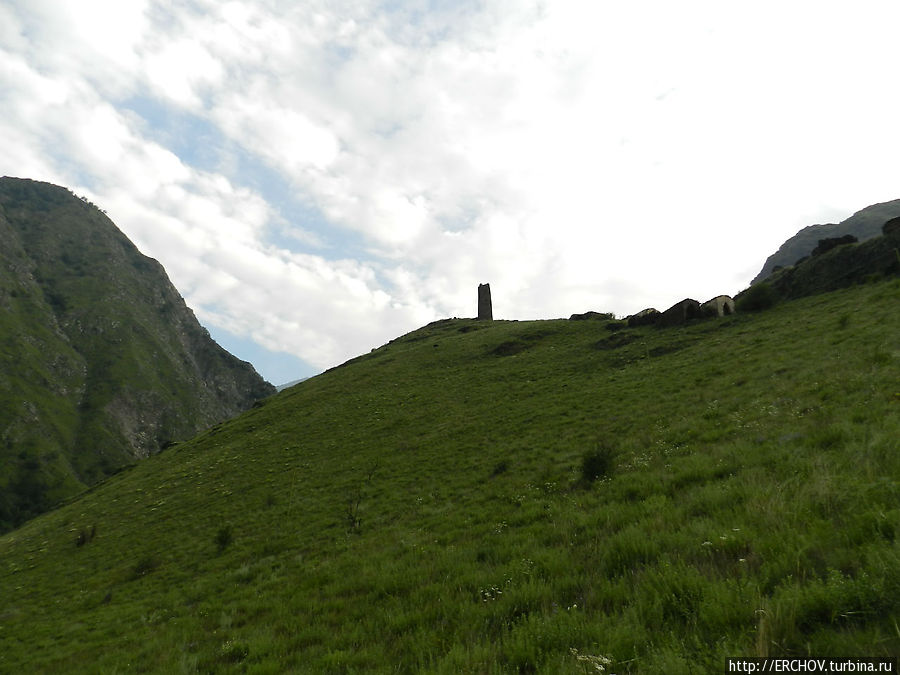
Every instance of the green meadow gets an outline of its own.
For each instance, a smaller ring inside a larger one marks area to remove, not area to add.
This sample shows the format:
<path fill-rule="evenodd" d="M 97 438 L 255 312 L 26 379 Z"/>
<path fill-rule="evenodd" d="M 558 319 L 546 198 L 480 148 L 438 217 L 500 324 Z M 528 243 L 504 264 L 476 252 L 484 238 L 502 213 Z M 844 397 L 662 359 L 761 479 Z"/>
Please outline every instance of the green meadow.
<path fill-rule="evenodd" d="M 623 328 L 617 321 L 438 321 L 262 402 L 249 412 L 152 457 L 0 538 L 0 673 L 723 673 L 728 656 L 897 656 L 900 649 L 900 280 L 895 278 L 673 329 Z"/>

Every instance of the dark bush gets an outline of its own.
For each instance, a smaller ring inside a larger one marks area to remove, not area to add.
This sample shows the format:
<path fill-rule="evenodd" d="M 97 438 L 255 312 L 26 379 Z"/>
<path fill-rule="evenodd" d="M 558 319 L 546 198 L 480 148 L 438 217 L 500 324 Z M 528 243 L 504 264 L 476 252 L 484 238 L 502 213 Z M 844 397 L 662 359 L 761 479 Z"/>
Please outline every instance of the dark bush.
<path fill-rule="evenodd" d="M 81 528 L 75 542 L 77 547 L 81 547 L 93 540 L 96 535 L 96 526 L 91 526 L 91 528 Z"/>
<path fill-rule="evenodd" d="M 160 563 L 159 559 L 151 554 L 141 558 L 135 565 L 132 570 L 132 579 L 137 579 L 146 575 L 154 571 L 159 567 Z"/>
<path fill-rule="evenodd" d="M 520 340 L 508 340 L 510 341 L 505 341 L 492 350 L 492 354 L 499 356 L 510 356 L 515 355 L 529 348 L 530 345 Z"/>
<path fill-rule="evenodd" d="M 613 471 L 616 454 L 615 450 L 608 444 L 598 444 L 597 447 L 584 453 L 581 462 L 581 475 L 582 481 L 589 484 L 600 478 L 608 477 Z"/>
<path fill-rule="evenodd" d="M 232 527 L 227 524 L 220 527 L 215 537 L 215 542 L 219 552 L 223 551 L 233 542 L 233 536 Z"/>
<path fill-rule="evenodd" d="M 498 476 L 506 472 L 509 467 L 509 463 L 507 459 L 503 459 L 495 465 L 491 474 L 492 477 Z"/>
<path fill-rule="evenodd" d="M 771 285 L 764 283 L 760 283 L 749 288 L 736 302 L 736 310 L 739 312 L 751 312 L 764 310 L 770 308 L 775 305 L 778 299 L 777 293 Z"/>

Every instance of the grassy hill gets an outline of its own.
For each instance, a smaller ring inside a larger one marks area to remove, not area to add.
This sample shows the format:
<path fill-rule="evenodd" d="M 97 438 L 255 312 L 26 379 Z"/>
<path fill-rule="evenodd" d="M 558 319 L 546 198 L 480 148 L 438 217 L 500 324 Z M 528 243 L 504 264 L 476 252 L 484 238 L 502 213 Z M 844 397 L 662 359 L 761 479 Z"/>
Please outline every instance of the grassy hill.
<path fill-rule="evenodd" d="M 248 409 L 255 400 L 275 392 L 248 364 L 236 359 L 213 341 L 172 285 L 159 262 L 142 255 L 101 211 L 64 188 L 37 181 L 0 177 L 0 532 L 11 528 L 141 457 L 157 452 L 171 440 L 184 440 L 215 423 Z"/>
<path fill-rule="evenodd" d="M 436 322 L 266 400 L 263 405 L 116 475 L 78 499 L 0 538 L 0 672 L 309 673 L 383 672 L 586 673 L 669 673 L 723 672 L 725 657 L 750 655 L 891 656 L 900 653 L 900 282 L 897 278 L 779 304 L 771 310 L 662 330 L 650 327 L 612 331 L 605 321 Z"/>

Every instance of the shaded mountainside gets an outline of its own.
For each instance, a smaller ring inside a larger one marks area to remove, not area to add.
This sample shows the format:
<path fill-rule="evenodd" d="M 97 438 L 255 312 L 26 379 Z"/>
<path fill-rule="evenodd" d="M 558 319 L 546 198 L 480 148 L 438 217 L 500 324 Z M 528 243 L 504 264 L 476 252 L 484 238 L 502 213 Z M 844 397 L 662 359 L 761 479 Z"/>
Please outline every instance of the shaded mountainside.
<path fill-rule="evenodd" d="M 249 408 L 257 400 L 275 392 L 250 365 L 231 356 L 210 338 L 168 279 L 160 263 L 141 254 L 101 211 L 61 187 L 24 179 L 4 178 L 0 180 L 0 530 L 11 527 L 134 461 Z"/>
<path fill-rule="evenodd" d="M 790 299 L 827 292 L 859 283 L 900 273 L 900 230 L 887 235 L 877 236 L 858 243 L 846 243 L 830 249 L 820 254 L 814 253 L 794 266 L 778 270 L 765 281 L 775 289 L 780 298 Z"/>
<path fill-rule="evenodd" d="M 893 278 L 674 328 L 612 328 L 604 321 L 438 321 L 267 399 L 263 404 L 105 481 L 92 491 L 0 538 L 0 672 L 295 673 L 554 673 L 682 674 L 722 672 L 727 656 L 896 656 L 900 651 L 900 392 L 897 387 L 900 364 L 900 279 Z"/>
<path fill-rule="evenodd" d="M 810 255 L 790 266 L 776 270 L 762 282 L 754 285 L 736 295 L 737 307 L 746 309 L 761 308 L 782 300 L 789 300 L 828 292 L 858 284 L 870 282 L 900 274 L 900 223 L 896 223 L 892 228 L 884 224 L 885 233 L 862 242 L 842 242 L 838 239 L 827 240 Z"/>
<path fill-rule="evenodd" d="M 848 235 L 853 235 L 861 242 L 880 235 L 883 222 L 900 215 L 900 199 L 872 205 L 859 211 L 840 223 L 835 223 L 807 226 L 783 243 L 776 253 L 769 256 L 760 272 L 750 284 L 755 284 L 769 277 L 777 267 L 786 267 L 794 265 L 801 259 L 811 254 L 820 240 Z"/>

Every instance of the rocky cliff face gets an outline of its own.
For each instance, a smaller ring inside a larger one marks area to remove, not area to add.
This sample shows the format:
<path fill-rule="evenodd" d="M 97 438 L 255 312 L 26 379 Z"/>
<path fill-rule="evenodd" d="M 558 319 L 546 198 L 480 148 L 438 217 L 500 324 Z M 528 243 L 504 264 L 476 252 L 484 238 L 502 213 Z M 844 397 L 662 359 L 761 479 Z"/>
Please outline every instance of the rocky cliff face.
<path fill-rule="evenodd" d="M 750 284 L 755 284 L 769 277 L 776 268 L 792 266 L 801 259 L 811 254 L 818 244 L 819 240 L 851 235 L 862 241 L 881 235 L 881 229 L 884 222 L 894 217 L 900 216 L 900 199 L 866 207 L 840 223 L 813 225 L 804 228 L 781 245 L 777 252 L 769 256 L 760 272 Z"/>
<path fill-rule="evenodd" d="M 142 255 L 101 211 L 60 187 L 23 179 L 1 178 L 0 183 L 0 531 L 13 526 L 130 463 L 238 413 L 275 391 L 249 364 L 233 357 L 210 338 L 168 279 L 160 263 Z"/>

